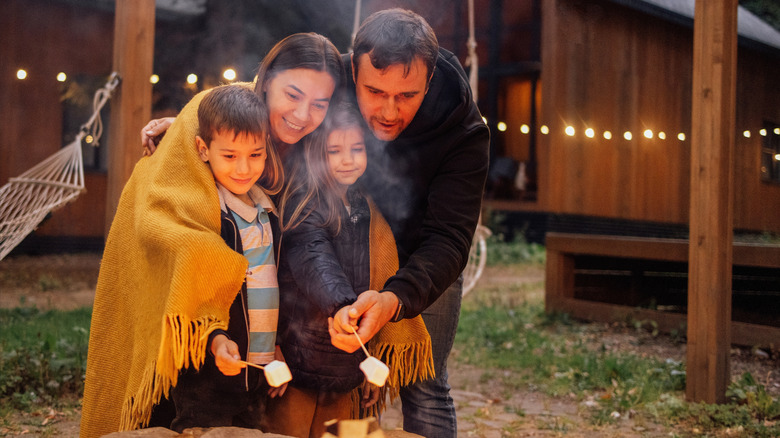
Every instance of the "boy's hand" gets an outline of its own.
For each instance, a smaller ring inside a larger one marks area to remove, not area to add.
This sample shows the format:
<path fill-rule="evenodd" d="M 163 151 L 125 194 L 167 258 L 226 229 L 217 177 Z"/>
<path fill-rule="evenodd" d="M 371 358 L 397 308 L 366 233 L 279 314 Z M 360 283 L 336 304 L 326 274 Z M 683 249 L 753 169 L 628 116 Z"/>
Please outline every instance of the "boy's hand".
<path fill-rule="evenodd" d="M 214 337 L 211 346 L 211 351 L 214 356 L 216 365 L 221 372 L 227 376 L 238 375 L 245 366 L 240 360 L 238 345 L 224 335 L 221 334 Z"/>
<path fill-rule="evenodd" d="M 285 393 L 287 386 L 289 382 L 287 382 L 282 385 L 278 387 L 270 387 L 268 394 L 271 398 L 280 397 Z M 279 346 L 280 345 L 276 345 L 275 354 L 275 359 L 282 362 L 286 362 Z"/>

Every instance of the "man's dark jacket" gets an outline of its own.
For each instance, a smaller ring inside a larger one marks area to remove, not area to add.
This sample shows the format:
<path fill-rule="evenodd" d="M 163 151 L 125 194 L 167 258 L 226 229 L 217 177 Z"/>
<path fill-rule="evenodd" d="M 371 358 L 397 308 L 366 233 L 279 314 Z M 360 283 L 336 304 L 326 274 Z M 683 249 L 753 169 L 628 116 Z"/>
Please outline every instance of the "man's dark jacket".
<path fill-rule="evenodd" d="M 394 141 L 382 142 L 368 135 L 368 168 L 361 180 L 391 227 L 397 243 L 401 269 L 385 283 L 385 289 L 394 292 L 404 304 L 406 318 L 416 316 L 436 300 L 458 277 L 466 265 L 474 231 L 477 225 L 488 167 L 489 131 L 473 99 L 466 74 L 455 55 L 441 48 L 429 89 L 420 108 L 409 126 Z M 354 83 L 349 55 L 344 55 L 349 97 L 355 99 Z"/>

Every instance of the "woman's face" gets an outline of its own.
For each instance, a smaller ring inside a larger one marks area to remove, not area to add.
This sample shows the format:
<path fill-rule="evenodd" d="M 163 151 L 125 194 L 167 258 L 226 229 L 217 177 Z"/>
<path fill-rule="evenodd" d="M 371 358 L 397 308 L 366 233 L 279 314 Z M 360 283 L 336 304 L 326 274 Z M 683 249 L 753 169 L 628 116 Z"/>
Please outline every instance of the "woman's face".
<path fill-rule="evenodd" d="M 327 112 L 328 107 L 335 88 L 335 81 L 328 73 L 304 68 L 296 68 L 282 71 L 278 73 L 265 84 L 264 90 L 266 94 L 266 103 L 268 107 L 271 134 L 273 139 L 286 144 L 295 144 L 304 136 L 314 131 L 322 122 Z"/>

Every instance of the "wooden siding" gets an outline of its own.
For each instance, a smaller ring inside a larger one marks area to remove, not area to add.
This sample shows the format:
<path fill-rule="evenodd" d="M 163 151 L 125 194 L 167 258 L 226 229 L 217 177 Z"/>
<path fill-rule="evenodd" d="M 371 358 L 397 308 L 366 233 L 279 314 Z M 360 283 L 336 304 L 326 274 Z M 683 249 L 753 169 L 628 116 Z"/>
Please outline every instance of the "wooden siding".
<path fill-rule="evenodd" d="M 539 123 L 550 126 L 550 135 L 539 137 L 539 200 L 542 211 L 679 224 L 687 224 L 689 212 L 691 101 L 693 30 L 605 1 L 555 0 L 543 3 L 542 72 L 542 112 Z M 777 71 L 777 59 L 740 49 L 737 104 L 737 137 L 735 159 L 735 228 L 780 232 L 780 187 L 760 182 L 759 174 L 760 139 L 756 134 L 764 120 L 780 121 L 780 90 L 771 84 L 772 71 Z M 587 126 L 597 131 L 593 139 L 582 135 Z M 576 136 L 567 136 L 563 130 L 568 124 L 575 128 Z M 751 129 L 754 134 L 749 140 L 741 136 L 743 129 Z M 654 137 L 648 140 L 642 134 L 645 129 L 653 129 Z M 603 130 L 610 130 L 613 137 L 608 141 L 602 137 Z M 622 138 L 625 130 L 634 134 L 630 142 Z M 680 131 L 687 136 L 684 142 L 676 138 Z M 657 137 L 659 130 L 667 134 L 664 141 Z"/>
<path fill-rule="evenodd" d="M 109 77 L 112 59 L 113 13 L 81 8 L 64 3 L 38 0 L 4 0 L 0 23 L 0 39 L 3 45 L 0 55 L 0 126 L 2 130 L 0 137 L 0 184 L 32 167 L 56 151 L 72 138 L 62 139 L 63 111 L 61 101 L 63 84 L 56 80 L 56 74 L 63 72 L 72 77 L 78 74 Z M 60 210 L 42 225 L 35 233 L 62 236 L 102 236 L 104 231 L 105 181 L 104 174 L 86 174 L 87 194 L 82 195 L 72 204 Z M 25 80 L 16 80 L 16 70 L 25 68 L 29 74 Z"/>

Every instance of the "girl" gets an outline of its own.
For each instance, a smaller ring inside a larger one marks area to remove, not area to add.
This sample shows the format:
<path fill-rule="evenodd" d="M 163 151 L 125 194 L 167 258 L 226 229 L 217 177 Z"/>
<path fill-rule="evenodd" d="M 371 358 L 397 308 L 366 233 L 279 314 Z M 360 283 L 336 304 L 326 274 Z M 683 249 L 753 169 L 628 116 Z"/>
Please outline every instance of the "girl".
<path fill-rule="evenodd" d="M 398 268 L 395 242 L 389 227 L 357 182 L 366 170 L 367 159 L 362 116 L 351 106 L 341 103 L 331 108 L 321 128 L 288 155 L 287 182 L 279 204 L 282 235 L 278 275 L 280 291 L 280 316 L 278 334 L 282 351 L 294 377 L 283 397 L 270 400 L 265 418 L 274 422 L 262 430 L 299 437 L 320 437 L 325 429 L 323 423 L 328 420 L 353 418 L 356 411 L 357 389 L 365 380 L 358 366 L 365 357 L 362 350 L 347 353 L 331 345 L 327 322 L 338 310 L 353 303 L 362 291 L 379 288 Z M 390 384 L 406 383 L 414 374 L 400 368 L 393 355 L 404 355 L 420 364 L 417 377 L 426 377 L 431 369 L 430 340 L 420 319 L 400 323 L 400 327 L 414 326 L 417 337 L 394 336 L 381 344 L 392 372 Z M 363 407 L 371 406 L 379 399 L 378 387 L 363 391 Z"/>

